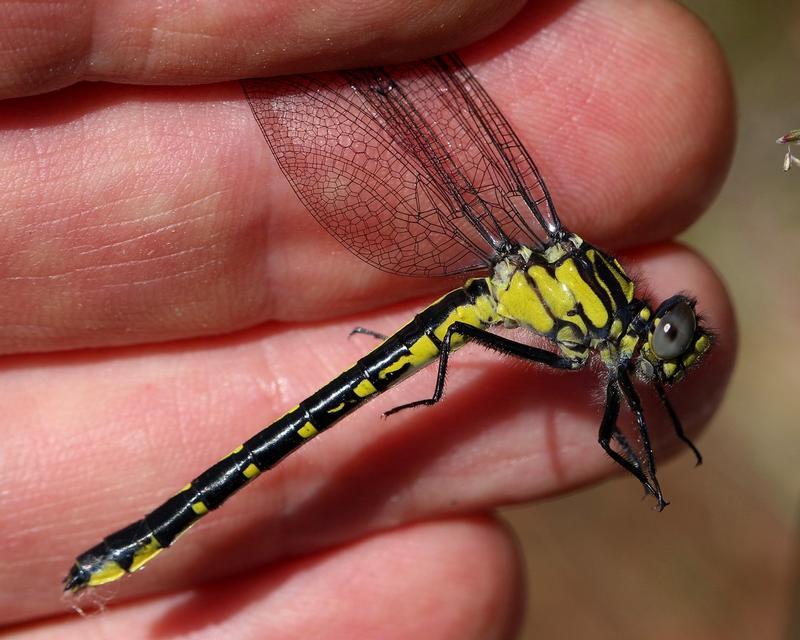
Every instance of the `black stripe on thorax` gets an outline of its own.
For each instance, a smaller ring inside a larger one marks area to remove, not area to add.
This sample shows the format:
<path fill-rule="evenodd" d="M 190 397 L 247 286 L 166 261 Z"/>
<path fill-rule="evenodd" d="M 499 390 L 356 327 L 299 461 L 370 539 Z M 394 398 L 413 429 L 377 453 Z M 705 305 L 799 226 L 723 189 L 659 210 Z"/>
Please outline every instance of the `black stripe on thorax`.
<path fill-rule="evenodd" d="M 595 271 L 598 278 L 603 282 L 610 292 L 616 309 L 625 308 L 629 303 L 618 280 L 612 272 L 609 266 L 609 259 L 602 253 L 595 249 L 597 258 L 594 263 Z M 626 277 L 628 277 L 624 274 L 620 274 Z"/>
<path fill-rule="evenodd" d="M 614 312 L 616 308 L 613 299 L 599 281 L 600 276 L 596 268 L 596 264 L 592 262 L 586 254 L 587 250 L 591 247 L 585 245 L 574 255 L 574 260 L 584 281 L 598 297 L 609 313 L 609 318 L 606 324 L 606 328 L 609 326 L 613 319 Z M 590 322 L 587 326 L 592 326 Z"/>

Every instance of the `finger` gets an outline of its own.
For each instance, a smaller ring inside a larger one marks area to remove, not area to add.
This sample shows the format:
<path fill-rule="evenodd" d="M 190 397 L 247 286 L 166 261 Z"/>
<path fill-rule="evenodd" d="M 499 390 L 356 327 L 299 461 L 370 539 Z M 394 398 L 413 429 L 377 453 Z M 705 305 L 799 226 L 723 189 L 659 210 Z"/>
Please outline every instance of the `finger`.
<path fill-rule="evenodd" d="M 0 583 L 40 594 L 35 612 L 53 611 L 56 585 L 76 554 L 151 509 L 254 432 L 317 389 L 371 347 L 366 336 L 347 341 L 351 320 L 282 332 L 263 331 L 169 347 L 19 358 L 0 375 L 0 406 L 5 407 L 2 511 L 16 517 L 0 520 L 0 556 L 16 560 L 0 567 Z M 619 471 L 596 444 L 601 411 L 597 404 L 599 382 L 594 371 L 557 374 L 483 352 L 473 344 L 454 356 L 444 400 L 439 405 L 382 419 L 381 412 L 405 402 L 430 396 L 435 371 L 422 372 L 363 408 L 258 479 L 257 483 L 205 518 L 144 572 L 120 586 L 123 596 L 186 587 L 202 577 L 228 576 L 256 565 L 329 547 L 399 523 L 479 510 L 567 491 Z M 699 297 L 699 308 L 720 336 L 712 354 L 670 395 L 689 434 L 707 420 L 719 401 L 732 365 L 736 336 L 722 285 L 702 261 L 686 251 L 674 248 L 645 257 L 639 268 L 658 300 L 684 289 Z M 650 401 L 646 414 L 660 455 L 679 446 L 660 406 Z M 407 306 L 392 316 L 374 315 L 367 326 L 388 332 L 413 310 Z M 629 479 L 631 500 L 640 499 L 640 485 Z"/>
<path fill-rule="evenodd" d="M 535 156 L 569 228 L 604 247 L 624 247 L 664 240 L 687 228 L 717 193 L 728 168 L 735 138 L 734 104 L 731 84 L 723 54 L 707 28 L 685 8 L 673 2 L 621 3 L 600 0 L 578 3 L 557 21 L 558 32 L 539 32 L 531 39 L 526 28 L 526 9 L 508 27 L 464 52 L 466 62 L 487 60 L 475 66 L 490 93 L 505 108 Z M 529 38 L 510 52 L 511 58 L 496 55 L 522 36 Z M 519 48 L 531 51 L 526 55 L 518 52 Z"/>
<path fill-rule="evenodd" d="M 244 77 L 359 66 L 425 57 L 467 44 L 493 31 L 507 21 L 521 6 L 520 0 L 453 0 L 446 2 L 382 0 L 378 2 L 353 0 L 276 2 L 195 3 L 189 11 L 184 5 L 142 0 L 90 4 L 73 0 L 57 4 L 22 2 L 7 6 L 0 29 L 0 39 L 4 44 L 0 53 L 0 98 L 50 91 L 85 79 L 148 84 L 190 84 Z"/>
<path fill-rule="evenodd" d="M 104 613 L 84 619 L 68 614 L 9 636 L 20 640 L 40 638 L 85 638 L 95 632 L 109 637 L 148 638 L 158 635 L 216 639 L 228 628 L 238 639 L 274 637 L 367 638 L 402 638 L 499 640 L 514 637 L 520 620 L 520 596 L 523 588 L 515 544 L 504 527 L 486 517 L 420 524 L 380 534 L 347 546 L 254 571 L 231 580 L 210 584 L 188 593 L 177 593 L 128 604 L 113 601 Z"/>
<path fill-rule="evenodd" d="M 279 173 L 236 85 L 175 90 L 110 88 L 97 84 L 6 107 L 0 116 L 7 132 L 0 142 L 0 180 L 9 187 L 0 194 L 0 210 L 12 212 L 0 221 L 0 251 L 5 257 L 0 289 L 0 351 L 44 350 L 157 341 L 232 331 L 271 319 L 288 320 L 330 317 L 443 287 L 443 283 L 390 277 L 357 261 L 318 228 Z M 548 32 L 528 32 L 534 22 L 521 19 L 482 48 L 466 52 L 479 75 L 541 165 L 568 226 L 604 247 L 660 240 L 685 227 L 715 190 L 729 158 L 731 99 L 721 55 L 708 34 L 685 11 L 663 3 L 634 3 L 624 18 L 638 28 L 622 30 L 620 13 L 597 1 L 557 16 Z M 489 55 L 504 36 L 516 45 L 495 59 Z M 559 56 L 552 56 L 553 42 L 559 42 Z"/>

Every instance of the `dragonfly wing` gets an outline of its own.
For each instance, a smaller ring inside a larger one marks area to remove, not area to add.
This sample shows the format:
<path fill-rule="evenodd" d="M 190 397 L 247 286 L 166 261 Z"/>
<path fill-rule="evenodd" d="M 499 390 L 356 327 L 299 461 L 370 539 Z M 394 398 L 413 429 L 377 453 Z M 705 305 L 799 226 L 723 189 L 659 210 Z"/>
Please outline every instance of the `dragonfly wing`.
<path fill-rule="evenodd" d="M 258 123 L 281 168 L 298 196 L 323 227 L 360 258 L 379 269 L 405 275 L 448 275 L 486 268 L 496 256 L 515 244 L 542 246 L 562 229 L 538 170 L 511 128 L 483 88 L 454 54 L 414 64 L 321 74 L 244 80 L 243 87 Z"/>

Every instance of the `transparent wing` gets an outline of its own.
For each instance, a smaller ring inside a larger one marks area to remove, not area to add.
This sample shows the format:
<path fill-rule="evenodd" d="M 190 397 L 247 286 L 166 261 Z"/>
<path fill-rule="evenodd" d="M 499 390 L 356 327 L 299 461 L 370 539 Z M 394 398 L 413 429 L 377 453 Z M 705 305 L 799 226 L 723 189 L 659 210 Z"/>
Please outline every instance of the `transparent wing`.
<path fill-rule="evenodd" d="M 242 84 L 251 108 L 280 166 L 298 196 L 325 229 L 364 261 L 382 270 L 405 275 L 448 275 L 486 268 L 496 258 L 519 244 L 540 247 L 561 233 L 561 227 L 549 194 L 533 161 L 490 97 L 459 59 L 452 54 L 419 63 L 324 74 L 244 80 Z"/>

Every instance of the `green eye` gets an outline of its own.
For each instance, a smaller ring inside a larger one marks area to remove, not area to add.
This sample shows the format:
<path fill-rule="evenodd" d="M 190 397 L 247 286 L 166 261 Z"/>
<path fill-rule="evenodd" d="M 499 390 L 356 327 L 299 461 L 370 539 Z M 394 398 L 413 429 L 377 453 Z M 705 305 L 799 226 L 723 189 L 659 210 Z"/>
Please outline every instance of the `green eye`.
<path fill-rule="evenodd" d="M 692 307 L 687 301 L 681 301 L 676 304 L 665 313 L 654 332 L 652 343 L 653 349 L 657 356 L 665 360 L 670 360 L 678 357 L 685 353 L 691 344 L 696 328 L 696 316 Z"/>

